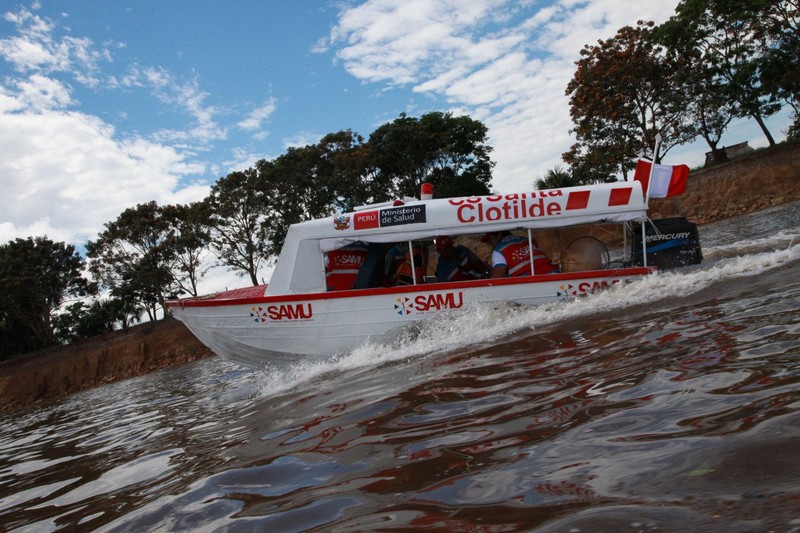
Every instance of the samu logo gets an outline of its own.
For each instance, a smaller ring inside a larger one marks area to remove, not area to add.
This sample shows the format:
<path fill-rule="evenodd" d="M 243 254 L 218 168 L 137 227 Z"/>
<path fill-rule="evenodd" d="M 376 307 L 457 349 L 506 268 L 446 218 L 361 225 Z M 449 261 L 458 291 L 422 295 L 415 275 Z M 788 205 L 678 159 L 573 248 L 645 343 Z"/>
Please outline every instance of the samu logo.
<path fill-rule="evenodd" d="M 598 290 L 608 288 L 609 286 L 620 282 L 620 280 L 615 279 L 610 281 L 606 281 L 582 282 L 577 285 L 567 284 L 561 284 L 556 292 L 558 297 L 563 300 L 573 297 L 581 296 L 593 293 Z"/>
<path fill-rule="evenodd" d="M 515 261 L 519 261 L 528 260 L 530 253 L 529 246 L 524 246 L 519 249 L 512 252 L 512 257 Z"/>
<path fill-rule="evenodd" d="M 273 322 L 313 320 L 313 310 L 310 303 L 304 304 L 285 304 L 264 306 L 252 306 L 250 312 L 250 316 L 256 323 Z"/>
<path fill-rule="evenodd" d="M 577 295 L 576 287 L 571 284 L 561 284 L 556 292 L 558 298 L 562 300 L 566 300 Z"/>
<path fill-rule="evenodd" d="M 396 299 L 396 303 L 394 304 L 394 308 L 399 315 L 403 316 L 407 315 L 411 313 L 413 309 L 412 303 L 410 298 L 405 297 L 401 297 Z"/>
<path fill-rule="evenodd" d="M 457 292 L 455 293 L 433 294 L 422 294 L 418 295 L 413 298 L 403 297 L 397 298 L 395 302 L 394 307 L 397 313 L 402 316 L 408 315 L 413 312 L 422 313 L 447 309 L 457 309 L 463 306 L 463 292 Z"/>

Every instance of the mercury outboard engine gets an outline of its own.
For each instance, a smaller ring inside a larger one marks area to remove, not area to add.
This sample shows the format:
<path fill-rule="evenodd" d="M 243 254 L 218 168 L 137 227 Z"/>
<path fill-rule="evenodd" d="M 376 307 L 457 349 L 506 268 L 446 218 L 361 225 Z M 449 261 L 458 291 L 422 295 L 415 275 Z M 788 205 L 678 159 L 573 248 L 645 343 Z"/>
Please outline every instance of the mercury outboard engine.
<path fill-rule="evenodd" d="M 644 224 L 648 266 L 655 266 L 662 270 L 672 269 L 695 264 L 700 264 L 703 258 L 696 224 L 690 222 L 683 217 L 650 220 Z M 642 242 L 642 226 L 637 226 L 633 240 L 634 260 L 637 265 L 643 265 Z"/>

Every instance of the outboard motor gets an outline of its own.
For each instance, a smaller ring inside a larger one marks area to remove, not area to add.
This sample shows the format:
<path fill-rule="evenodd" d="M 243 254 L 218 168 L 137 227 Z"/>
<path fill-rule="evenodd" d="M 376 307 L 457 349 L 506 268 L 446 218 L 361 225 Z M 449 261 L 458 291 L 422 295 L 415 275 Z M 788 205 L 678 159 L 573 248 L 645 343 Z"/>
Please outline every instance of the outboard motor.
<path fill-rule="evenodd" d="M 662 270 L 666 270 L 701 263 L 703 258 L 696 224 L 690 222 L 684 217 L 670 218 L 651 220 L 644 224 L 648 266 L 655 266 Z M 634 261 L 639 266 L 643 266 L 642 241 L 642 226 L 638 226 L 633 239 Z"/>

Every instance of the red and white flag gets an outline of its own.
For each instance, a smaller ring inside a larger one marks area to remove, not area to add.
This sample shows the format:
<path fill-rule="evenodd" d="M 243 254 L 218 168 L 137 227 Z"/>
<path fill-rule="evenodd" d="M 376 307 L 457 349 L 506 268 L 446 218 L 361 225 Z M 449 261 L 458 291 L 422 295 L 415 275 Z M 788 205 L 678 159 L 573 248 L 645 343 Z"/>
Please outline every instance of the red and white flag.
<path fill-rule="evenodd" d="M 651 163 L 640 159 L 637 163 L 634 175 L 634 180 L 640 181 L 645 192 L 646 197 L 657 198 L 662 198 L 674 196 L 685 193 L 686 183 L 689 173 L 689 167 L 686 165 L 680 165 L 672 166 L 656 164 L 652 174 L 652 182 L 649 189 L 649 195 L 647 194 Z"/>

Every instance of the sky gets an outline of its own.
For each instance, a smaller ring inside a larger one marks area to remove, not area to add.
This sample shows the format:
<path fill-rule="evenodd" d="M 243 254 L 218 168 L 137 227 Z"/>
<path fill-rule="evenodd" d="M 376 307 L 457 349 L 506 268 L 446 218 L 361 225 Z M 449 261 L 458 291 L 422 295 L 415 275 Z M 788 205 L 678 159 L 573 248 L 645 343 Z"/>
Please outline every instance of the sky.
<path fill-rule="evenodd" d="M 127 208 L 154 200 L 162 205 L 202 200 L 218 178 L 280 155 L 290 147 L 315 143 L 327 133 L 350 129 L 364 136 L 403 113 L 416 117 L 436 110 L 480 119 L 488 128 L 494 168 L 493 189 L 500 194 L 528 190 L 549 170 L 563 164 L 561 156 L 573 142 L 566 91 L 582 46 L 613 37 L 618 29 L 642 19 L 662 23 L 672 15 L 678 0 L 641 0 L 634 4 L 626 0 L 238 0 L 231 2 L 220 0 L 42 0 L 23 2 L 1 0 L 0 13 L 0 243 L 38 235 L 82 247 Z M 745 141 L 756 147 L 767 143 L 753 121 L 740 120 L 722 137 L 723 146 Z M 708 146 L 698 143 L 669 152 L 666 162 L 700 165 Z M 768 120 L 773 135 L 780 141 L 790 123 L 787 112 Z"/>

